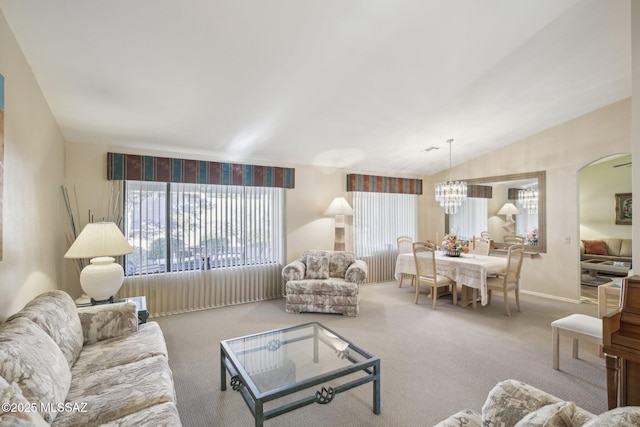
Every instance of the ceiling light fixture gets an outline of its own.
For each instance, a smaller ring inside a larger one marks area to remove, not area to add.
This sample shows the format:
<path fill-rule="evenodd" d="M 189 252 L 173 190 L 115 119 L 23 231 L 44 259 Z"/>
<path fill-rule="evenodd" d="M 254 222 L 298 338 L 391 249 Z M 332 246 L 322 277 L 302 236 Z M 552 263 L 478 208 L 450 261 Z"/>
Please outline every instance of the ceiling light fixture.
<path fill-rule="evenodd" d="M 537 213 L 538 203 L 538 191 L 535 189 L 522 189 L 518 191 L 518 202 L 528 214 L 532 214 Z"/>
<path fill-rule="evenodd" d="M 451 145 L 454 139 L 450 139 L 446 142 L 449 144 L 449 182 L 444 182 L 436 183 L 435 190 L 435 198 L 445 210 L 445 214 L 456 214 L 458 207 L 467 199 L 467 184 L 463 181 L 451 181 L 451 168 L 452 164 L 451 157 Z"/>

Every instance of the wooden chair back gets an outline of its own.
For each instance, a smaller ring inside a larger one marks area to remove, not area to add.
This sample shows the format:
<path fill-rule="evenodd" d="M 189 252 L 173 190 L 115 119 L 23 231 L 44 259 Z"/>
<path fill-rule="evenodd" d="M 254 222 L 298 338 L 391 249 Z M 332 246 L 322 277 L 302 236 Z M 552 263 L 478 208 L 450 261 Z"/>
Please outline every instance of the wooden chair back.
<path fill-rule="evenodd" d="M 524 245 L 517 244 L 515 245 L 511 245 L 508 250 L 508 261 L 506 269 L 505 280 L 505 284 L 513 283 L 517 284 L 520 278 L 520 274 L 524 256 Z"/>
<path fill-rule="evenodd" d="M 489 255 L 491 244 L 490 240 L 482 238 L 478 239 L 476 239 L 475 244 L 475 249 L 474 253 L 480 255 Z"/>
<path fill-rule="evenodd" d="M 416 274 L 419 281 L 424 281 L 432 283 L 437 283 L 438 274 L 437 276 L 435 253 L 437 249 L 434 244 L 426 242 L 413 242 L 413 248 L 414 258 L 416 270 Z"/>

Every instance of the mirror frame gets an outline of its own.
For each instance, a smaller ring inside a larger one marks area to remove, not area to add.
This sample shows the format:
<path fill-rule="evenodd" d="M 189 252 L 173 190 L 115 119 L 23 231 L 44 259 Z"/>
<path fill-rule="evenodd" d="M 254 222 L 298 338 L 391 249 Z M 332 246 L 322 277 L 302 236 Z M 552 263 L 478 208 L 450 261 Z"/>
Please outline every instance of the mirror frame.
<path fill-rule="evenodd" d="M 546 171 L 536 171 L 530 172 L 497 176 L 493 176 L 469 179 L 464 180 L 468 184 L 486 184 L 496 182 L 512 181 L 526 179 L 538 179 L 538 245 L 525 245 L 525 251 L 532 252 L 546 253 Z M 493 246 L 499 249 L 509 247 L 508 243 L 493 242 Z M 449 230 L 449 216 L 445 214 L 445 229 Z"/>

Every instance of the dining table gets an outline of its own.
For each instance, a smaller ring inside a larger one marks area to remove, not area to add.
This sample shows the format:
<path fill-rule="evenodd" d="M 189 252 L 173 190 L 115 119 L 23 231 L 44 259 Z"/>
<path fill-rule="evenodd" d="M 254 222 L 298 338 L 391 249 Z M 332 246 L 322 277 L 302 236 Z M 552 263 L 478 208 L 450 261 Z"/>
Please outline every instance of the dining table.
<path fill-rule="evenodd" d="M 508 262 L 508 258 L 499 256 L 481 255 L 469 253 L 454 257 L 446 255 L 443 251 L 436 251 L 436 267 L 438 274 L 448 277 L 463 289 L 463 293 L 462 304 L 466 306 L 468 298 L 465 297 L 465 286 L 480 291 L 480 299 L 482 306 L 486 305 L 488 301 L 487 278 L 505 270 Z M 396 280 L 400 280 L 403 274 L 416 275 L 414 253 L 404 253 L 398 255 L 396 263 L 395 274 L 394 276 Z M 474 297 L 473 301 L 474 307 L 476 302 Z"/>

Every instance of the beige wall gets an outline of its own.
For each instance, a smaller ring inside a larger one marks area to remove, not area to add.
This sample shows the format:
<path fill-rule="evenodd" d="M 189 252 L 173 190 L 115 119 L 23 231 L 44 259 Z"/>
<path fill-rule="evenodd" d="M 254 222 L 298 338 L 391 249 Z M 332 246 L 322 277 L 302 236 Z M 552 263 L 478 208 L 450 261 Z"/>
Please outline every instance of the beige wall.
<path fill-rule="evenodd" d="M 619 238 L 630 239 L 632 234 L 632 225 L 621 225 L 615 223 L 615 193 L 632 193 L 631 166 L 613 167 L 631 161 L 631 155 L 626 155 L 614 159 L 600 162 L 587 166 L 579 172 L 579 202 L 580 238 L 585 239 Z"/>
<path fill-rule="evenodd" d="M 4 196 L 2 201 L 3 211 L 3 259 L 0 263 L 0 321 L 21 308 L 27 301 L 42 292 L 64 286 L 61 273 L 64 239 L 60 231 L 62 205 L 60 195 L 60 188 L 63 178 L 64 152 L 64 141 L 30 69 L 1 12 L 0 14 L 0 71 L 5 80 Z"/>
<path fill-rule="evenodd" d="M 547 252 L 531 259 L 527 258 L 523 266 L 523 291 L 575 301 L 579 300 L 579 234 L 578 211 L 578 171 L 588 164 L 611 154 L 631 152 L 631 100 L 627 99 L 531 136 L 454 168 L 452 174 L 455 180 L 542 170 L 546 170 L 546 200 Z M 424 219 L 421 230 L 425 238 L 444 231 L 444 212 L 432 198 L 434 183 L 448 176 L 446 172 L 429 177 L 425 185 L 425 199 L 423 203 Z"/>

